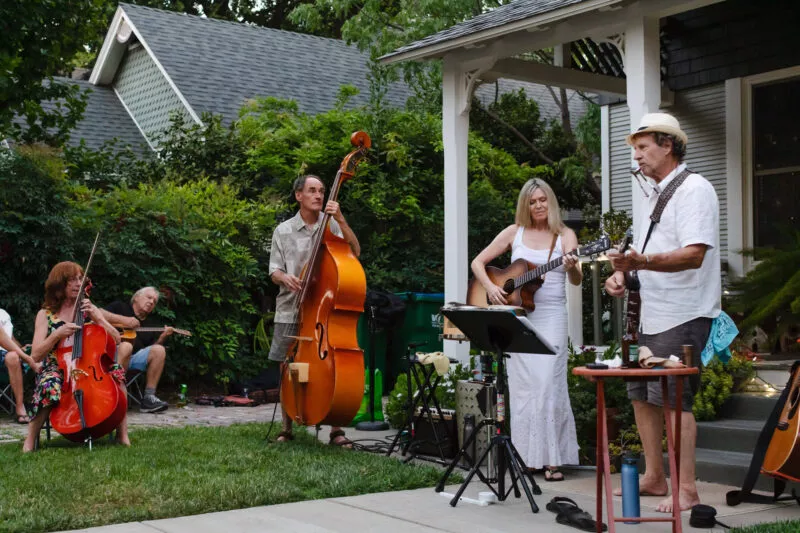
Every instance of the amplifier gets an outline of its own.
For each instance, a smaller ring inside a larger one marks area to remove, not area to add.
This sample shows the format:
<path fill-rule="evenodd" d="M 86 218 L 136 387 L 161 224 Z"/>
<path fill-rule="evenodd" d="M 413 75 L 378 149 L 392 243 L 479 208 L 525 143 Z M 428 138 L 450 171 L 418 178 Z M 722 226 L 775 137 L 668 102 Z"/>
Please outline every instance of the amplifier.
<path fill-rule="evenodd" d="M 455 457 L 459 449 L 459 443 L 456 435 L 457 429 L 455 417 L 455 411 L 447 409 L 441 409 L 443 420 L 434 410 L 429 418 L 427 414 L 415 420 L 415 434 L 411 449 L 412 453 L 434 456 L 439 456 L 444 459 Z M 416 415 L 420 414 L 419 408 Z"/>

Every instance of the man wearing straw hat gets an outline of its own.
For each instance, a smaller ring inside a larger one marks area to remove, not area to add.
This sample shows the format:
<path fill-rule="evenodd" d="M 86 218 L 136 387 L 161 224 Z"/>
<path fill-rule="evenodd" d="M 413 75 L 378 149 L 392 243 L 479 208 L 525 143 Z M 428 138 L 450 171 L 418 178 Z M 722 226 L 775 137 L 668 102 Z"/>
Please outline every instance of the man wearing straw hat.
<path fill-rule="evenodd" d="M 627 137 L 627 142 L 632 146 L 639 173 L 645 177 L 639 180 L 644 196 L 644 210 L 651 215 L 634 228 L 634 248 L 625 254 L 609 254 L 615 272 L 604 283 L 608 294 L 618 297 L 625 295 L 624 272 L 637 271 L 640 282 L 641 312 L 639 344 L 648 347 L 657 356 L 681 355 L 681 345 L 693 345 L 693 366 L 700 366 L 700 353 L 707 344 L 714 320 L 720 316 L 721 283 L 719 241 L 719 207 L 717 195 L 711 183 L 700 175 L 689 171 L 683 162 L 688 141 L 676 118 L 666 113 L 652 113 L 644 115 L 638 128 Z M 645 455 L 646 472 L 640 482 L 640 493 L 644 495 L 666 495 L 668 490 L 662 462 L 662 396 L 659 382 L 629 382 L 628 395 L 632 401 Z M 697 428 L 692 409 L 694 395 L 699 387 L 699 376 L 694 376 L 684 383 L 680 466 L 680 507 L 685 511 L 700 502 L 695 482 L 695 451 Z M 657 507 L 660 512 L 672 512 L 672 498 L 666 497 Z M 670 378 L 670 404 L 675 405 L 675 378 Z M 663 196 L 670 200 L 657 209 L 658 199 Z"/>

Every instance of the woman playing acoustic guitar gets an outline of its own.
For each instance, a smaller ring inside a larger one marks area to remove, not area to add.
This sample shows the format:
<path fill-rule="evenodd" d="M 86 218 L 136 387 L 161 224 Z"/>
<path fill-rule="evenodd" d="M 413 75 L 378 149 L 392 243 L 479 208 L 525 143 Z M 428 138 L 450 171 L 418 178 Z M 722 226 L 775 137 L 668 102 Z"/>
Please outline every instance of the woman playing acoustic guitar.
<path fill-rule="evenodd" d="M 32 411 L 34 417 L 28 427 L 28 433 L 23 446 L 23 452 L 33 451 L 36 438 L 52 408 L 60 402 L 64 376 L 56 358 L 56 349 L 62 341 L 79 332 L 79 327 L 71 321 L 77 298 L 81 290 L 83 271 L 80 265 L 72 262 L 60 262 L 50 272 L 46 281 L 44 303 L 36 318 L 31 356 L 36 362 L 43 361 L 43 366 L 36 378 Z M 87 325 L 90 320 L 99 325 L 118 343 L 121 335 L 103 316 L 100 310 L 86 298 L 81 303 L 81 310 L 88 315 Z M 130 446 L 126 415 L 118 427 L 118 442 L 126 446 Z M 124 375 L 117 373 L 116 377 L 124 379 Z"/>
<path fill-rule="evenodd" d="M 522 188 L 519 195 L 514 224 L 504 229 L 472 262 L 472 272 L 485 289 L 488 301 L 493 304 L 507 304 L 507 293 L 490 279 L 486 271 L 487 264 L 504 253 L 511 251 L 511 261 L 523 259 L 537 266 L 563 255 L 563 264 L 547 273 L 542 284 L 534 294 L 535 312 L 528 312 L 528 318 L 534 326 L 556 349 L 556 355 L 509 353 L 508 372 L 512 440 L 528 467 L 536 470 L 544 468 L 545 481 L 559 481 L 565 479 L 557 467 L 563 464 L 577 464 L 579 460 L 575 426 L 567 389 L 567 322 L 565 277 L 575 286 L 582 282 L 582 272 L 577 258 L 567 252 L 578 248 L 576 234 L 562 223 L 558 202 L 552 188 L 541 179 L 531 179 Z"/>

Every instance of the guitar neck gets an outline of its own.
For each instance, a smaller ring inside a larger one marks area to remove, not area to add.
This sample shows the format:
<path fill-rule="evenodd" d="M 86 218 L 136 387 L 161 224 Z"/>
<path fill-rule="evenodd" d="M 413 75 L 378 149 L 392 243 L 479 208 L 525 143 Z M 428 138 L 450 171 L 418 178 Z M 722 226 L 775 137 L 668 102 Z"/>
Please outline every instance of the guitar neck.
<path fill-rule="evenodd" d="M 562 265 L 564 257 L 563 255 L 545 264 L 541 265 L 534 269 L 528 271 L 524 274 L 514 279 L 514 289 L 518 288 L 540 277 L 546 273 Z"/>
<path fill-rule="evenodd" d="M 149 333 L 160 333 L 165 331 L 166 327 L 139 327 L 134 329 L 136 332 Z M 178 328 L 173 328 L 174 333 L 190 337 L 191 333 L 185 330 L 177 329 Z"/>

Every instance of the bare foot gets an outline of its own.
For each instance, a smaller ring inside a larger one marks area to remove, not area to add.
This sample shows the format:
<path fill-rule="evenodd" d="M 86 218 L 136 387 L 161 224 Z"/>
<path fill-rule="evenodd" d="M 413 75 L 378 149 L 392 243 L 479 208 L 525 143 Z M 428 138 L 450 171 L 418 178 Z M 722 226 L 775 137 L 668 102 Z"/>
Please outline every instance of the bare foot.
<path fill-rule="evenodd" d="M 33 442 L 29 443 L 29 439 L 26 438 L 23 445 L 22 452 L 23 453 L 29 453 L 34 451 L 34 447 Z"/>
<path fill-rule="evenodd" d="M 643 477 L 640 481 L 639 492 L 640 496 L 666 496 L 668 491 L 668 486 L 665 479 L 658 481 L 650 481 Z M 613 491 L 614 496 L 622 496 L 622 492 L 621 487 Z"/>
<path fill-rule="evenodd" d="M 680 490 L 679 497 L 680 510 L 685 511 L 700 503 L 699 496 L 696 491 L 692 493 Z M 673 502 L 672 497 L 668 497 L 660 502 L 656 509 L 657 512 L 668 513 L 673 513 Z"/>
<path fill-rule="evenodd" d="M 117 444 L 118 444 L 125 447 L 131 447 L 131 443 L 128 437 L 124 437 L 126 438 L 119 438 L 116 440 Z"/>

